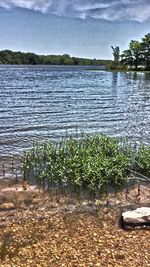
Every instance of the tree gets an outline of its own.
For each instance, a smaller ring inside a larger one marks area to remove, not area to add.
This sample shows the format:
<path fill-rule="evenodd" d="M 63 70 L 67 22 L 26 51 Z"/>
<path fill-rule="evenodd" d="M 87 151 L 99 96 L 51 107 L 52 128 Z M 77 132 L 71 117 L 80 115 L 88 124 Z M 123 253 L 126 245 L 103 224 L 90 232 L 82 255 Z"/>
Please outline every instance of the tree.
<path fill-rule="evenodd" d="M 73 61 L 71 57 L 69 56 L 71 55 L 65 54 L 63 56 L 62 54 L 61 60 L 61 64 L 66 65 L 72 65 L 73 63 Z"/>
<path fill-rule="evenodd" d="M 121 63 L 124 63 L 122 64 L 127 65 L 131 67 L 134 66 L 135 70 L 137 70 L 139 65 L 142 63 L 142 57 L 141 48 L 141 44 L 140 42 L 135 40 L 131 40 L 131 42 L 129 44 L 129 49 L 123 51 L 123 52 L 120 57 L 121 57 Z"/>
<path fill-rule="evenodd" d="M 131 42 L 129 44 L 129 48 L 131 51 L 132 56 L 133 60 L 133 63 L 136 71 L 138 68 L 138 66 L 141 62 L 142 57 L 141 52 L 141 44 L 140 42 L 135 40 L 131 40 Z"/>
<path fill-rule="evenodd" d="M 143 60 L 146 66 L 146 69 L 150 69 L 150 33 L 147 34 L 142 38 L 141 49 Z"/>
<path fill-rule="evenodd" d="M 109 65 L 107 64 L 111 61 L 107 60 L 103 60 L 93 59 L 95 60 L 85 58 L 81 58 L 71 57 L 71 56 L 67 54 L 61 55 L 37 55 L 33 53 L 14 52 L 10 50 L 2 50 L 4 51 L 0 51 L 0 64 L 37 64 L 56 65 L 95 65 L 93 64 L 100 65 Z"/>
<path fill-rule="evenodd" d="M 120 54 L 120 50 L 119 46 L 114 46 L 116 47 L 111 46 L 111 47 L 113 51 L 114 61 L 117 66 L 119 65 Z"/>
<path fill-rule="evenodd" d="M 121 62 L 124 66 L 125 65 L 132 67 L 133 65 L 133 58 L 132 53 L 130 49 L 126 49 L 128 50 L 124 50 L 120 56 L 121 58 Z"/>

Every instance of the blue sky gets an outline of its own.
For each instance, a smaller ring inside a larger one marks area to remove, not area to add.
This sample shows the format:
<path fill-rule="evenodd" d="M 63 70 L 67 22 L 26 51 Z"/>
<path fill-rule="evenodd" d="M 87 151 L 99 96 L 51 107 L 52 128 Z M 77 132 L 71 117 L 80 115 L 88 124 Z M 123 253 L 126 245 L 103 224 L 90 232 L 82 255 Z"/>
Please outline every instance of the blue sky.
<path fill-rule="evenodd" d="M 112 57 L 111 45 L 119 45 L 122 50 L 126 49 L 128 44 L 131 39 L 135 39 L 139 40 L 150 31 L 150 0 L 0 0 L 0 50 L 5 49 L 10 49 L 16 51 L 28 51 L 40 54 L 69 54 L 72 56 L 107 59 Z"/>

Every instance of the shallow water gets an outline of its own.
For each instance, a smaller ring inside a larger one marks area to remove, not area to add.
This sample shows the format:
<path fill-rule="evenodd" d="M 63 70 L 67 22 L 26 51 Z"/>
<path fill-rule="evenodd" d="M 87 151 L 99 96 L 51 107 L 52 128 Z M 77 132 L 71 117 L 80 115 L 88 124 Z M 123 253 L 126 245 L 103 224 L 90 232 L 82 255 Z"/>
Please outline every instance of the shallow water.
<path fill-rule="evenodd" d="M 110 72 L 93 70 L 89 70 L 80 67 L 40 66 L 17 67 L 13 66 L 8 67 L 0 66 L 0 156 L 3 157 L 11 154 L 16 155 L 20 153 L 26 148 L 30 147 L 33 141 L 42 141 L 43 139 L 50 138 L 56 139 L 66 135 L 66 128 L 68 133 L 76 133 L 76 128 L 87 133 L 101 132 L 113 136 L 127 136 L 134 140 L 150 143 L 150 73 L 120 72 Z"/>

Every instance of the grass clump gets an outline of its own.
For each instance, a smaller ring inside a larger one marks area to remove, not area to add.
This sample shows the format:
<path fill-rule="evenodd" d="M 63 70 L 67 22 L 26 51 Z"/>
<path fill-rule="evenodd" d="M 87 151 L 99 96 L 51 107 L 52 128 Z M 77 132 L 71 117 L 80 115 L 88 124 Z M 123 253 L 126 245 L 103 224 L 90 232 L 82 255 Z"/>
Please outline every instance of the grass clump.
<path fill-rule="evenodd" d="M 85 136 L 84 135 L 79 139 L 71 137 L 62 140 L 58 143 L 50 142 L 45 142 L 41 144 L 34 145 L 31 149 L 25 152 L 22 158 L 22 164 L 25 178 L 36 181 L 40 185 L 46 188 L 56 187 L 57 188 L 69 188 L 75 190 L 88 190 L 94 192 L 107 191 L 111 186 L 117 190 L 124 182 L 128 176 L 131 163 L 131 148 L 127 145 L 121 147 L 117 139 L 103 135 Z"/>

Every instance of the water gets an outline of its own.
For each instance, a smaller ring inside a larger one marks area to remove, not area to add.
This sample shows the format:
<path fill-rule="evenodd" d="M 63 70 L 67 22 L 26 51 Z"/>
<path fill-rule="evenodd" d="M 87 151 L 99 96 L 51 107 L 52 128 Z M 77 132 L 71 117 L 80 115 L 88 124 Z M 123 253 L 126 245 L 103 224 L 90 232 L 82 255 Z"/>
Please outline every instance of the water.
<path fill-rule="evenodd" d="M 82 131 L 83 130 L 88 133 L 100 132 L 114 136 L 127 136 L 131 139 L 150 143 L 150 73 L 120 72 L 110 72 L 93 70 L 89 70 L 79 67 L 57 67 L 47 66 L 12 67 L 0 66 L 0 157 L 20 154 L 25 149 L 31 146 L 33 141 L 41 141 L 47 138 L 56 139 L 66 135 L 66 128 L 69 133 L 75 133 L 76 127 Z"/>

